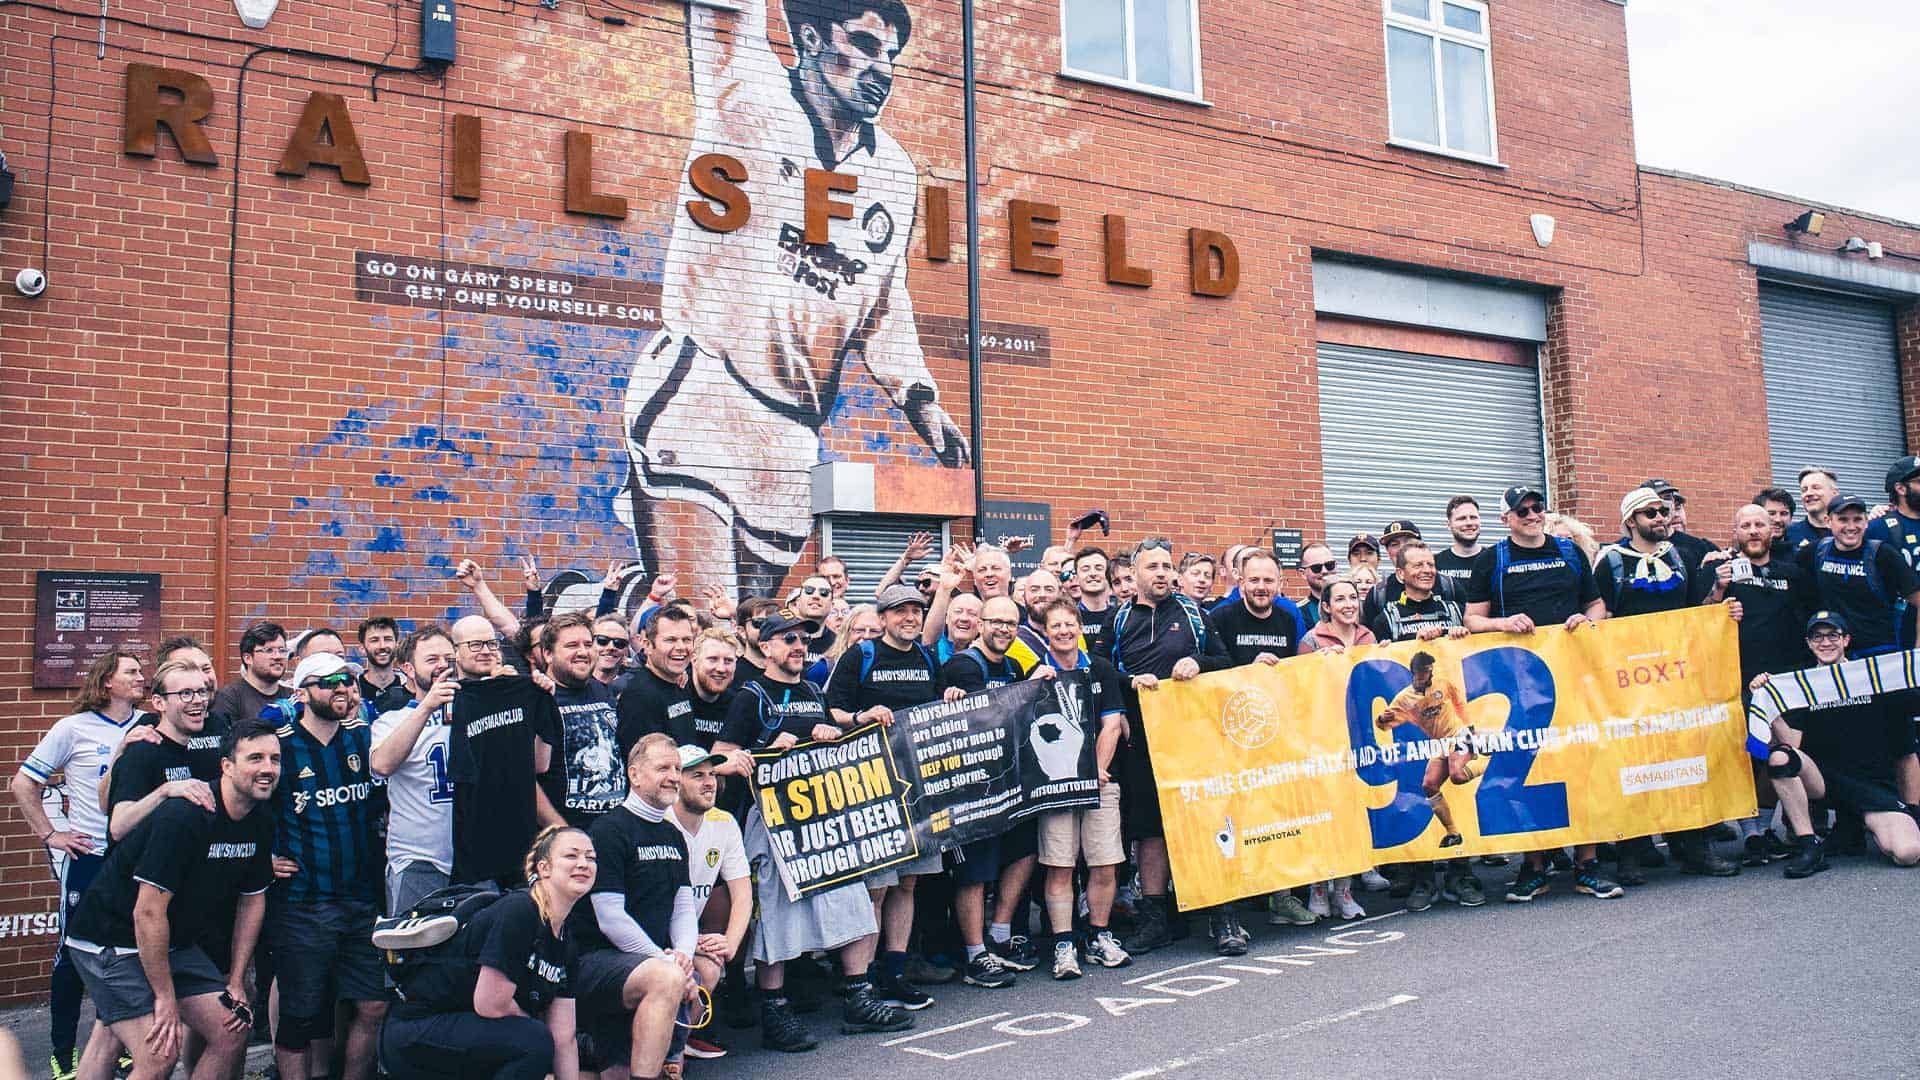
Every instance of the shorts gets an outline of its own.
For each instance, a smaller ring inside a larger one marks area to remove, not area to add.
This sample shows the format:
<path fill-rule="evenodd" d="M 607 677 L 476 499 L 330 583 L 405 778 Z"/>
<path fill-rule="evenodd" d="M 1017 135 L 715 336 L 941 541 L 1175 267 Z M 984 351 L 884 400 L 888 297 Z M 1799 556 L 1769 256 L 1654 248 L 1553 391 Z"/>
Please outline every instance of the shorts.
<path fill-rule="evenodd" d="M 821 417 L 787 401 L 780 386 L 749 387 L 717 353 L 702 348 L 693 340 L 662 329 L 641 352 L 629 381 L 625 405 L 630 490 L 655 500 L 677 500 L 701 505 L 726 522 L 743 524 L 740 533 L 753 554 L 781 565 L 789 564 L 812 530 L 811 469 L 819 462 Z M 739 453 L 742 446 L 752 446 L 750 456 Z"/>
<path fill-rule="evenodd" d="M 1128 747 L 1121 773 L 1123 834 L 1127 841 L 1162 837 L 1164 833 L 1156 782 L 1150 756 L 1143 740 L 1136 736 L 1136 741 Z"/>
<path fill-rule="evenodd" d="M 570 980 L 582 1015 L 597 1017 L 611 1014 L 620 1015 L 626 1012 L 623 1000 L 624 987 L 632 972 L 646 962 L 647 957 L 610 948 L 601 948 L 582 954 L 576 963 Z"/>
<path fill-rule="evenodd" d="M 1001 836 L 995 835 L 960 847 L 949 853 L 953 856 L 950 872 L 956 885 L 983 885 L 997 881 L 1002 864 Z"/>
<path fill-rule="evenodd" d="M 1126 860 L 1125 844 L 1122 838 L 1121 793 L 1119 785 L 1108 783 L 1100 788 L 1100 802 L 1097 807 L 1081 810 L 1057 811 L 1041 815 L 1038 824 L 1038 861 L 1042 866 L 1072 868 L 1082 856 L 1089 867 L 1118 865 Z"/>
<path fill-rule="evenodd" d="M 888 888 L 898 885 L 901 878 L 907 876 L 930 876 L 940 874 L 945 868 L 942 853 L 934 852 L 930 854 L 923 854 L 910 861 L 865 875 L 862 879 L 862 884 L 869 889 Z"/>
<path fill-rule="evenodd" d="M 68 951 L 102 1022 L 112 1024 L 149 1015 L 154 1011 L 154 996 L 137 949 L 107 947 L 96 953 L 69 946 Z M 170 950 L 168 956 L 175 997 L 178 1001 L 219 992 L 226 988 L 226 980 L 198 945 Z"/>
<path fill-rule="evenodd" d="M 1832 808 L 1862 814 L 1888 812 L 1905 813 L 1908 807 L 1899 797 L 1895 783 L 1876 777 L 1865 777 L 1819 766 L 1826 786 L 1826 792 L 1823 801 Z"/>
<path fill-rule="evenodd" d="M 386 910 L 389 915 L 400 915 L 433 892 L 450 885 L 450 874 L 437 868 L 434 864 L 423 859 L 414 859 L 396 869 L 389 866 L 385 874 L 385 888 Z"/>
<path fill-rule="evenodd" d="M 281 1022 L 275 1025 L 276 1044 L 288 1050 L 304 1049 L 307 1041 L 331 1032 L 335 1000 L 385 1001 L 385 965 L 370 939 L 375 915 L 374 904 L 363 901 L 317 901 L 278 904 L 267 916 L 275 938 L 275 970 L 280 992 Z"/>

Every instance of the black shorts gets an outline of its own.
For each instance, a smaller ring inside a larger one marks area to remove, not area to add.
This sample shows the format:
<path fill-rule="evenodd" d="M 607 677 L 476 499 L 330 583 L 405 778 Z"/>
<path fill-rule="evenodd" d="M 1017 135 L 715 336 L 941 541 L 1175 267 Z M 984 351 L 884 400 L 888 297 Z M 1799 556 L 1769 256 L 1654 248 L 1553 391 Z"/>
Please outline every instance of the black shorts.
<path fill-rule="evenodd" d="M 601 1017 L 609 1014 L 623 1015 L 627 1012 L 623 1003 L 624 986 L 631 974 L 646 961 L 646 957 L 609 948 L 589 951 L 578 958 L 571 978 L 580 1013 L 586 1017 Z"/>
<path fill-rule="evenodd" d="M 1135 740 L 1128 748 L 1123 762 L 1121 787 L 1123 836 L 1128 841 L 1163 837 L 1164 831 L 1151 759 L 1143 740 L 1136 734 Z"/>
<path fill-rule="evenodd" d="M 337 1000 L 384 1001 L 386 996 L 384 963 L 370 940 L 376 908 L 371 901 L 319 901 L 276 904 L 268 919 L 275 945 L 275 970 L 280 992 L 281 1022 L 276 1025 L 276 1043 L 287 1050 L 303 1049 L 311 1039 L 332 1033 L 334 1004 Z"/>
<path fill-rule="evenodd" d="M 1896 786 L 1892 781 L 1877 777 L 1867 777 L 1819 766 L 1827 789 L 1823 800 L 1836 810 L 1845 810 L 1861 814 L 1885 812 L 1906 812 L 1907 806 L 1899 797 Z"/>

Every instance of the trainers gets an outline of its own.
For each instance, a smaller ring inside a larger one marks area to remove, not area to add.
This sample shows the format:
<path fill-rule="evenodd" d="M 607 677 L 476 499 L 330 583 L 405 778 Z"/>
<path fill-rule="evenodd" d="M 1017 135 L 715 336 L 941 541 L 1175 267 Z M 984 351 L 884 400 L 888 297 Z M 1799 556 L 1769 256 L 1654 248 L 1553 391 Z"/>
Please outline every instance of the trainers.
<path fill-rule="evenodd" d="M 1792 879 L 1805 878 L 1826 870 L 1828 866 L 1825 856 L 1825 845 L 1815 836 L 1800 838 L 1797 848 L 1792 858 L 1788 860 L 1783 872 L 1785 877 Z"/>
<path fill-rule="evenodd" d="M 763 1048 L 780 1052 L 793 1053 L 809 1051 L 816 1048 L 817 1044 L 786 1001 L 776 1003 L 764 999 L 760 1011 L 760 1022 Z"/>
<path fill-rule="evenodd" d="M 1039 958 L 1029 938 L 1025 935 L 1014 935 L 1006 942 L 996 942 L 989 940 L 986 948 L 997 957 L 1005 968 L 1018 972 L 1032 971 L 1038 964 Z"/>
<path fill-rule="evenodd" d="M 1449 880 L 1445 885 L 1444 892 L 1445 897 L 1463 907 L 1476 907 L 1484 905 L 1487 901 L 1485 892 L 1477 878 L 1470 874 L 1463 873 Z"/>
<path fill-rule="evenodd" d="M 689 1036 L 685 1044 L 684 1053 L 686 1057 L 703 1060 L 715 1060 L 726 1057 L 728 1052 L 724 1046 L 707 1038 Z"/>
<path fill-rule="evenodd" d="M 1109 930 L 1103 930 L 1091 938 L 1086 947 L 1087 960 L 1107 968 L 1121 968 L 1131 964 L 1131 957 Z"/>
<path fill-rule="evenodd" d="M 1574 862 L 1572 856 L 1563 849 L 1556 849 L 1549 855 L 1549 866 L 1551 871 L 1556 874 L 1566 873 L 1574 869 Z"/>
<path fill-rule="evenodd" d="M 1332 890 L 1332 898 L 1343 921 L 1366 917 L 1366 912 L 1362 906 L 1355 901 L 1350 884 L 1341 884 Z"/>
<path fill-rule="evenodd" d="M 908 957 L 905 970 L 905 978 L 916 985 L 941 985 L 951 983 L 960 978 L 962 973 L 957 968 L 933 959 L 922 957 L 916 954 Z"/>
<path fill-rule="evenodd" d="M 842 1034 L 852 1034 L 901 1031 L 913 1027 L 913 1019 L 903 1011 L 880 999 L 871 984 L 860 984 L 850 989 L 843 1011 Z"/>
<path fill-rule="evenodd" d="M 1501 854 L 1482 855 L 1479 860 L 1482 865 L 1490 867 L 1504 867 L 1509 865 L 1510 860 L 1508 856 Z"/>
<path fill-rule="evenodd" d="M 969 961 L 963 978 L 964 984 L 991 989 L 1007 988 L 1015 984 L 1015 976 L 993 952 L 985 951 Z"/>
<path fill-rule="evenodd" d="M 1445 834 L 1438 845 L 1443 848 L 1458 846 L 1462 845 L 1464 841 L 1463 835 L 1457 832 Z"/>
<path fill-rule="evenodd" d="M 378 949 L 396 951 L 421 950 L 442 944 L 452 938 L 459 928 L 459 920 L 450 914 L 437 916 L 378 920 L 372 933 L 372 943 Z"/>
<path fill-rule="evenodd" d="M 1316 882 L 1310 887 L 1309 896 L 1306 906 L 1309 913 L 1319 918 L 1326 918 L 1331 916 L 1331 911 L 1328 886 L 1323 882 Z"/>
<path fill-rule="evenodd" d="M 1790 858 L 1796 853 L 1797 848 L 1783 839 L 1776 833 L 1770 830 L 1763 835 L 1767 848 L 1768 856 L 1771 861 L 1782 861 Z"/>
<path fill-rule="evenodd" d="M 64 1065 L 59 1054 L 55 1053 L 50 1056 L 50 1071 L 52 1080 L 73 1080 L 75 1075 L 74 1068 L 75 1051 L 68 1051 Z"/>
<path fill-rule="evenodd" d="M 932 997 L 903 978 L 883 980 L 874 982 L 874 991 L 879 1000 L 896 1009 L 903 1009 L 909 1011 L 918 1011 L 932 1005 L 934 1001 Z"/>
<path fill-rule="evenodd" d="M 1077 959 L 1074 945 L 1070 942 L 1062 941 L 1055 944 L 1052 966 L 1052 978 L 1058 981 L 1067 981 L 1080 978 L 1083 974 Z"/>
<path fill-rule="evenodd" d="M 1247 943 L 1234 932 L 1236 928 L 1230 915 L 1224 911 L 1217 910 L 1209 915 L 1209 936 L 1212 940 L 1217 954 L 1224 957 L 1234 957 L 1246 955 Z M 1059 964 L 1056 957 L 1056 972 Z"/>
<path fill-rule="evenodd" d="M 1761 834 L 1754 834 L 1745 838 L 1743 842 L 1743 850 L 1742 865 L 1749 867 L 1763 867 L 1769 863 L 1770 857 L 1766 841 Z"/>
<path fill-rule="evenodd" d="M 1316 916 L 1306 908 L 1291 890 L 1282 890 L 1271 897 L 1269 903 L 1268 925 L 1312 926 L 1318 921 Z"/>
<path fill-rule="evenodd" d="M 1414 882 L 1405 903 L 1406 910 L 1416 912 L 1428 910 L 1432 906 L 1435 896 L 1435 889 L 1429 880 L 1423 878 Z"/>
<path fill-rule="evenodd" d="M 1595 859 L 1582 866 L 1575 879 L 1575 891 L 1593 896 L 1599 899 L 1611 899 L 1623 896 L 1625 891 L 1622 886 L 1601 874 L 1599 861 Z"/>
<path fill-rule="evenodd" d="M 1393 883 L 1385 876 L 1379 873 L 1377 869 L 1369 868 L 1360 875 L 1360 882 L 1365 891 L 1374 892 L 1388 891 Z"/>
<path fill-rule="evenodd" d="M 1505 895 L 1505 900 L 1510 903 L 1526 903 L 1550 891 L 1550 875 L 1544 868 L 1538 869 L 1523 866 L 1521 871 L 1509 886 Z"/>
<path fill-rule="evenodd" d="M 1139 903 L 1139 915 L 1134 932 L 1124 941 L 1124 948 L 1127 953 L 1138 956 L 1167 945 L 1172 941 L 1169 931 L 1166 908 L 1168 901 L 1166 897 L 1149 897 L 1143 896 Z"/>

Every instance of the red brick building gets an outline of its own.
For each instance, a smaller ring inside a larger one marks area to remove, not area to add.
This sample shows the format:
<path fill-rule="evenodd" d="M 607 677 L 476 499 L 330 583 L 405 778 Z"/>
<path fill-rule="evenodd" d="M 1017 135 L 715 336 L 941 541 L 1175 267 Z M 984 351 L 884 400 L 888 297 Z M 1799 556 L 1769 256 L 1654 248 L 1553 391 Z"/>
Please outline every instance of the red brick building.
<path fill-rule="evenodd" d="M 72 696 L 34 685 L 38 571 L 160 574 L 158 627 L 231 646 L 249 620 L 348 626 L 374 610 L 423 621 L 462 606 L 450 567 L 469 555 L 511 581 L 517 554 L 592 577 L 648 547 L 687 584 L 774 580 L 828 548 L 867 556 L 928 519 L 970 533 L 974 485 L 953 436 L 969 433 L 959 7 L 951 0 L 803 15 L 633 0 L 478 0 L 458 6 L 455 61 L 423 62 L 419 10 L 404 4 L 287 0 L 255 30 L 221 0 L 185 0 L 155 13 L 29 0 L 0 7 L 0 148 L 19 180 L 0 218 L 0 267 L 44 270 L 44 295 L 0 294 L 0 694 L 16 762 Z M 978 23 L 984 493 L 1051 523 L 1105 506 L 1122 542 L 1152 530 L 1205 550 L 1291 526 L 1312 537 L 1405 513 L 1437 526 L 1439 505 L 1460 486 L 1490 502 L 1508 479 L 1543 471 L 1555 503 L 1608 529 L 1619 494 L 1651 473 L 1687 488 L 1695 530 L 1710 535 L 1809 438 L 1836 438 L 1847 488 L 1878 491 L 1878 470 L 1911 439 L 1920 331 L 1920 228 L 1635 165 L 1623 7 L 1607 0 L 1352 0 L 1331 4 L 1065 0 L 982 6 Z M 0 841 L 0 1000 L 41 995 L 56 896 L 40 847 L 9 810 Z M 1845 336 L 1831 400 L 1768 402 L 1768 387 L 1818 382 L 1825 347 Z M 1782 227 L 1809 208 L 1825 215 L 1817 236 Z M 1426 428 L 1444 436 L 1409 460 L 1394 455 Z M 1839 251 L 1855 235 L 1882 253 Z"/>

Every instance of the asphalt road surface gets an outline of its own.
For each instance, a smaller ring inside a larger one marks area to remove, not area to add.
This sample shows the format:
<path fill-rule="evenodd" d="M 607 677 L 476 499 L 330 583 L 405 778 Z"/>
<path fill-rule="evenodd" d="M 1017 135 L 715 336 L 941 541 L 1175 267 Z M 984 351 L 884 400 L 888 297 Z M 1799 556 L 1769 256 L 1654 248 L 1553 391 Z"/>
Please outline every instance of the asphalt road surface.
<path fill-rule="evenodd" d="M 689 1062 L 688 1076 L 866 1077 L 890 1080 L 1031 1077 L 1143 1080 L 1147 1078 L 1419 1077 L 1920 1077 L 1920 870 L 1897 870 L 1879 859 L 1837 858 L 1831 871 L 1803 881 L 1784 881 L 1778 864 L 1731 879 L 1706 879 L 1653 870 L 1650 884 L 1609 902 L 1573 893 L 1569 878 L 1557 878 L 1552 892 L 1524 906 L 1499 901 L 1504 871 L 1479 867 L 1491 901 L 1477 910 L 1441 904 L 1419 914 L 1380 894 L 1356 894 L 1375 916 L 1305 928 L 1266 927 L 1263 913 L 1245 921 L 1255 940 L 1247 958 L 1222 959 L 1195 937 L 1111 971 L 1094 967 L 1078 982 L 1055 983 L 1038 969 L 1010 989 L 991 991 L 953 984 L 930 989 L 938 1000 L 899 1035 L 839 1036 L 833 1007 L 803 1018 L 822 1040 L 814 1052 L 787 1056 L 759 1050 L 757 1031 L 719 1030 L 732 1052 L 724 1062 Z"/>

